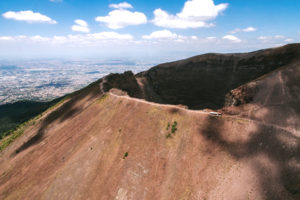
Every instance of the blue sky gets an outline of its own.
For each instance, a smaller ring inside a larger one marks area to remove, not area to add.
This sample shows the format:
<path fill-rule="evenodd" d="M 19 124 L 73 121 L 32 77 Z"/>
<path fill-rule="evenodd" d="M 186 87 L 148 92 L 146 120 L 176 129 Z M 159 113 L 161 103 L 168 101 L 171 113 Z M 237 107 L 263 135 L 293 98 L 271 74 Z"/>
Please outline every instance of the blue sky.
<path fill-rule="evenodd" d="M 109 57 L 128 56 L 164 56 L 172 55 L 187 56 L 210 52 L 227 52 L 248 51 L 262 48 L 273 47 L 300 41 L 300 0 L 185 0 L 131 0 L 125 1 L 107 0 L 0 0 L 0 58 L 13 57 L 66 57 L 73 56 L 92 57 L 105 56 Z"/>

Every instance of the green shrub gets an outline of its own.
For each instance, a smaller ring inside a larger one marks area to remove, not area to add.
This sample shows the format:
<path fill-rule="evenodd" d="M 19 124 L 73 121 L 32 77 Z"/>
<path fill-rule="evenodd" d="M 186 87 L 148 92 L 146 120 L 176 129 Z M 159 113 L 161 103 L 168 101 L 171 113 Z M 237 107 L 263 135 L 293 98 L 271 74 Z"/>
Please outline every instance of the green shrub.
<path fill-rule="evenodd" d="M 177 130 L 177 121 L 173 121 L 175 122 L 173 123 L 171 131 L 173 135 Z"/>
<path fill-rule="evenodd" d="M 124 160 L 127 156 L 128 158 L 128 152 L 125 152 L 124 156 L 123 157 Z"/>
<path fill-rule="evenodd" d="M 177 121 L 174 121 L 171 127 L 171 133 L 168 133 L 166 136 L 167 139 L 172 137 L 172 133 L 174 135 L 177 130 Z M 170 123 L 168 123 L 166 130 L 168 131 L 170 127 Z"/>
<path fill-rule="evenodd" d="M 170 123 L 168 122 L 166 130 L 168 131 L 170 127 Z"/>

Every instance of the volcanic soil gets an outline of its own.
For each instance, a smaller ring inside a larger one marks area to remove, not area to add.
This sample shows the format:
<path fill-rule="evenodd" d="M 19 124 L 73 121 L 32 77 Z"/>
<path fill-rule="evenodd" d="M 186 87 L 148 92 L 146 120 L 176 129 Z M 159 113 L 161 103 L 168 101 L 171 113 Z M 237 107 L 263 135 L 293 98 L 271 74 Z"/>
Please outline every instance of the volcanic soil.
<path fill-rule="evenodd" d="M 219 199 L 241 200 L 248 199 L 300 199 L 300 44 L 294 44 L 282 47 L 243 54 L 207 54 L 176 62 L 163 64 L 136 75 L 130 72 L 109 75 L 70 95 L 58 105 L 44 112 L 42 116 L 26 126 L 24 133 L 0 153 L 0 199 L 101 199 L 105 200 L 180 199 L 214 200 Z M 222 114 L 221 116 L 211 115 L 212 111 Z"/>

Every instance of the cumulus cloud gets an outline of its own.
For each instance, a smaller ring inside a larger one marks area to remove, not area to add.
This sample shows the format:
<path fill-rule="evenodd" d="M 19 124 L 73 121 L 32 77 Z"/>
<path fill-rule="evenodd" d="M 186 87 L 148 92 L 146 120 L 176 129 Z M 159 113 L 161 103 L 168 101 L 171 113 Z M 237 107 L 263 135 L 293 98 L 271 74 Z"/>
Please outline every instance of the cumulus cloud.
<path fill-rule="evenodd" d="M 253 32 L 257 30 L 256 28 L 252 27 L 248 27 L 243 29 L 238 28 L 230 32 L 232 34 L 234 34 L 240 32 Z"/>
<path fill-rule="evenodd" d="M 70 28 L 74 31 L 81 32 L 90 32 L 90 30 L 89 30 L 87 22 L 83 20 L 79 19 L 75 20 L 74 21 L 75 25 L 74 25 Z"/>
<path fill-rule="evenodd" d="M 165 30 L 154 31 L 148 35 L 143 35 L 142 38 L 144 42 L 150 41 L 151 42 L 159 42 L 157 43 L 164 42 L 169 42 L 174 43 L 172 42 L 181 43 L 189 44 L 200 41 L 198 40 L 200 39 L 196 36 L 195 35 L 191 36 L 187 36 L 179 35 L 170 31 L 165 29 Z"/>
<path fill-rule="evenodd" d="M 142 38 L 145 39 L 173 39 L 178 37 L 178 35 L 168 30 L 160 30 L 162 31 L 157 31 L 150 33 L 152 34 L 147 35 L 143 35 Z"/>
<path fill-rule="evenodd" d="M 191 28 L 210 27 L 215 25 L 206 21 L 210 20 L 215 19 L 221 12 L 227 9 L 228 5 L 226 3 L 215 5 L 213 0 L 189 0 L 185 2 L 185 3 L 183 8 L 181 12 L 174 15 L 170 14 L 166 11 L 159 8 L 154 11 L 154 18 L 152 22 L 157 26 L 169 28 L 173 28 L 184 29 Z"/>
<path fill-rule="evenodd" d="M 257 29 L 253 27 L 249 27 L 242 30 L 244 32 L 252 32 L 257 30 Z"/>
<path fill-rule="evenodd" d="M 11 11 L 5 12 L 2 16 L 7 19 L 11 19 L 19 21 L 25 21 L 28 23 L 42 23 L 57 24 L 57 22 L 49 17 L 40 13 L 34 12 L 30 10 L 25 10 L 27 11 L 21 11 L 17 12 Z"/>
<path fill-rule="evenodd" d="M 129 9 L 134 7 L 130 4 L 126 2 L 121 2 L 123 3 L 115 4 L 110 4 L 109 6 L 110 8 L 119 9 Z"/>
<path fill-rule="evenodd" d="M 124 9 L 125 8 L 129 8 L 129 5 L 131 6 L 132 5 L 126 3 L 126 2 L 119 4 L 113 4 L 109 6 L 118 9 L 109 12 L 107 16 L 99 16 L 95 18 L 95 20 L 101 23 L 105 23 L 109 28 L 114 29 L 119 29 L 123 28 L 127 26 L 145 24 L 147 23 L 147 18 L 144 13 L 140 12 L 132 12 L 128 10 Z"/>
<path fill-rule="evenodd" d="M 236 43 L 240 43 L 241 41 L 242 40 L 237 37 L 232 35 L 226 35 L 222 38 L 225 40 L 232 41 L 230 42 Z"/>

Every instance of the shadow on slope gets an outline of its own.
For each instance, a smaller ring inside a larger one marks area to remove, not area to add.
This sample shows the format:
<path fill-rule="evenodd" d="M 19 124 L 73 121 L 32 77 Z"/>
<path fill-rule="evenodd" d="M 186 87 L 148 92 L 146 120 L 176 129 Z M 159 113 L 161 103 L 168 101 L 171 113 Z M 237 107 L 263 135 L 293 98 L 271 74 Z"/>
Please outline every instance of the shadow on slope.
<path fill-rule="evenodd" d="M 102 80 L 99 80 L 80 90 L 70 95 L 70 100 L 69 100 L 48 115 L 42 122 L 37 133 L 26 142 L 17 149 L 15 153 L 17 154 L 38 143 L 43 139 L 46 129 L 55 121 L 63 122 L 64 121 L 75 116 L 77 114 L 83 111 L 87 106 L 91 105 L 91 100 L 101 95 L 101 93 L 99 87 L 99 82 Z M 12 154 L 12 156 L 14 155 L 16 154 Z"/>
<path fill-rule="evenodd" d="M 46 110 L 50 107 L 54 105 L 62 99 L 64 97 L 62 97 L 49 102 L 42 102 L 26 101 L 22 101 L 14 103 L 2 105 L 0 107 L 0 138 L 3 137 L 7 136 L 11 131 L 17 128 L 17 126 L 40 114 Z"/>
<path fill-rule="evenodd" d="M 291 198 L 296 199 L 300 197 L 300 167 L 300 139 L 289 132 L 276 128 L 271 125 L 267 125 L 256 123 L 253 124 L 256 130 L 251 132 L 242 132 L 234 136 L 234 140 L 227 138 L 231 131 L 226 131 L 226 122 L 231 123 L 225 117 L 221 118 L 207 117 L 204 127 L 199 127 L 199 134 L 203 135 L 204 137 L 220 147 L 238 160 L 250 161 L 250 165 L 254 172 L 256 177 L 258 177 L 261 190 L 260 192 L 262 196 L 267 199 L 284 199 Z M 248 136 L 247 140 L 239 140 L 242 134 Z M 233 118 L 230 120 L 239 120 Z"/>

